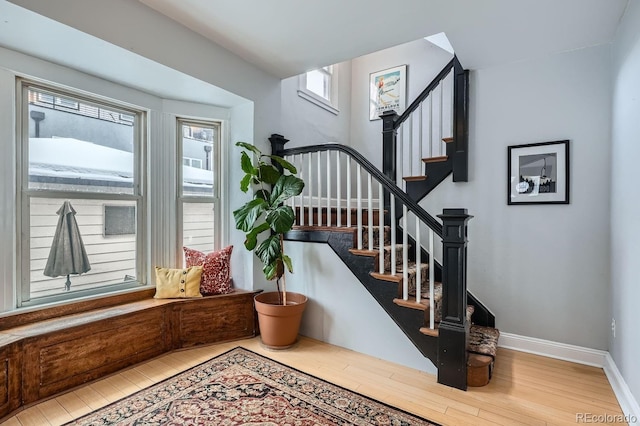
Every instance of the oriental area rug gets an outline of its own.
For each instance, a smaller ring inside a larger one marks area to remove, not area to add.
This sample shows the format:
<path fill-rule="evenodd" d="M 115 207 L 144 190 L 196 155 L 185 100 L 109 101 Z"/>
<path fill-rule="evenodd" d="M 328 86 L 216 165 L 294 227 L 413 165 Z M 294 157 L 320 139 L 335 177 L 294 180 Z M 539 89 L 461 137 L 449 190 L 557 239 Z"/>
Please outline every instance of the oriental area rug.
<path fill-rule="evenodd" d="M 243 348 L 238 347 L 190 369 L 67 424 L 72 425 L 206 425 L 214 426 L 230 425 L 260 425 L 264 426 L 287 425 L 295 426 L 332 425 L 437 425 L 434 423 L 297 370 Z"/>

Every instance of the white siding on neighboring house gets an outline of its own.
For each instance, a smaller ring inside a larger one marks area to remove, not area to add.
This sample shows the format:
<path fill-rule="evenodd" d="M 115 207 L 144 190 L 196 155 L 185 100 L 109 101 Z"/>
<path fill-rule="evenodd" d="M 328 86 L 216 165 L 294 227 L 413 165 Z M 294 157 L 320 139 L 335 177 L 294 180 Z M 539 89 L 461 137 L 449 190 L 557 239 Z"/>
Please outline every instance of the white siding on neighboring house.
<path fill-rule="evenodd" d="M 214 250 L 214 207 L 213 203 L 184 203 L 183 208 L 183 245 L 186 247 L 208 253 Z"/>
<path fill-rule="evenodd" d="M 123 205 L 136 206 L 134 201 L 96 200 L 77 200 L 69 200 L 76 211 L 76 219 L 92 269 L 83 275 L 70 277 L 72 291 L 99 287 L 111 284 L 122 283 L 127 275 L 135 278 L 136 274 L 135 248 L 136 250 L 135 234 L 104 236 L 104 205 Z M 58 220 L 57 212 L 64 200 L 56 199 L 32 198 L 30 249 L 31 253 L 30 276 L 32 298 L 60 293 L 65 287 L 66 277 L 49 278 L 42 273 L 46 265 Z"/>

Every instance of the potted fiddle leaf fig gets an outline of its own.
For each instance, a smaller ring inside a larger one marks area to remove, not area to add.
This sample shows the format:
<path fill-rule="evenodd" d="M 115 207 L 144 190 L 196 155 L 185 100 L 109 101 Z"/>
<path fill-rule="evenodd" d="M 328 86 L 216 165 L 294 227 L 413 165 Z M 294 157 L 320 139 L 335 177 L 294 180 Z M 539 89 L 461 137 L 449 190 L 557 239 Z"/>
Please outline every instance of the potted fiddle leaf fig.
<path fill-rule="evenodd" d="M 280 156 L 264 154 L 255 146 L 244 142 L 237 142 L 236 146 L 242 148 L 241 159 L 241 168 L 245 174 L 240 183 L 240 189 L 244 192 L 255 189 L 252 199 L 233 212 L 236 228 L 245 233 L 245 248 L 255 253 L 262 263 L 264 276 L 268 280 L 275 280 L 277 291 L 261 293 L 255 296 L 255 305 L 258 316 L 261 338 L 265 346 L 278 349 L 290 347 L 296 341 L 303 312 L 306 306 L 307 298 L 302 294 L 286 291 L 286 271 L 293 272 L 291 259 L 284 252 L 284 234 L 292 229 L 295 222 L 295 213 L 291 206 L 285 204 L 286 201 L 300 194 L 304 187 L 304 181 L 295 175 L 297 171 L 295 166 Z"/>

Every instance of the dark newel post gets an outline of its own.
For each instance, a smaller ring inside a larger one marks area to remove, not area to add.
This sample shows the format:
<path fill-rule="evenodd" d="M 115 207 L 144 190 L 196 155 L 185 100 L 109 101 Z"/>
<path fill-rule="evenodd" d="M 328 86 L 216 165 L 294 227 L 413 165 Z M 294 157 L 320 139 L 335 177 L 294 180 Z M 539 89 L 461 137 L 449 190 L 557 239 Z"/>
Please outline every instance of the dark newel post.
<path fill-rule="evenodd" d="M 469 77 L 468 70 L 464 70 L 456 57 L 454 61 L 454 127 L 453 131 L 454 145 L 455 150 L 453 158 L 453 182 L 468 182 L 468 146 L 469 132 L 468 128 L 469 118 Z"/>
<path fill-rule="evenodd" d="M 381 116 L 383 127 L 382 134 L 383 138 L 382 169 L 384 175 L 388 177 L 392 182 L 396 183 L 397 130 L 395 124 L 399 116 L 395 111 L 391 110 L 392 111 L 385 111 Z M 390 194 L 386 189 L 384 192 L 384 207 L 385 211 L 390 212 Z M 390 226 L 391 220 L 390 215 L 385 215 L 385 224 Z"/>
<path fill-rule="evenodd" d="M 271 153 L 274 155 L 281 156 L 282 158 L 282 154 L 285 145 L 289 140 L 283 136 L 278 134 L 273 134 L 268 138 L 271 143 Z"/>
<path fill-rule="evenodd" d="M 466 391 L 467 361 L 467 355 L 466 350 L 470 324 L 466 321 L 467 297 L 466 279 L 467 229 L 467 223 L 473 216 L 468 215 L 466 209 L 444 209 L 442 214 L 437 216 L 443 221 L 443 243 L 442 276 L 443 288 L 442 311 L 442 320 L 439 327 L 438 350 L 438 382 Z"/>

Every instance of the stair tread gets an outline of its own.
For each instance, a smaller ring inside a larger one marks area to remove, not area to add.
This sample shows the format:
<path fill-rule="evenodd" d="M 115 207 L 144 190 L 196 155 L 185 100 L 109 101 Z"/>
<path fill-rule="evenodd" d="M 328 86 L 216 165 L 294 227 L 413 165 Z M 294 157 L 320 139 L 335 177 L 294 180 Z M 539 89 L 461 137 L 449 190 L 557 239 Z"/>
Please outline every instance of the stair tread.
<path fill-rule="evenodd" d="M 419 330 L 421 333 L 426 335 L 434 337 L 438 337 L 439 335 L 438 324 L 436 324 L 434 329 L 431 329 L 427 327 L 421 327 Z"/>
<path fill-rule="evenodd" d="M 468 348 L 468 351 L 483 355 L 486 355 L 495 358 L 497 351 L 497 346 L 500 332 L 496 328 L 474 325 L 470 328 Z"/>
<path fill-rule="evenodd" d="M 454 138 L 452 137 L 446 137 L 441 140 L 445 143 L 450 143 L 454 141 Z"/>
<path fill-rule="evenodd" d="M 443 162 L 448 160 L 448 156 L 444 155 L 445 156 L 439 156 L 423 158 L 422 160 L 425 164 L 426 163 Z"/>
<path fill-rule="evenodd" d="M 426 180 L 427 178 L 427 176 L 423 175 L 420 175 L 416 176 L 407 176 L 403 177 L 403 180 L 407 182 L 422 181 Z"/>
<path fill-rule="evenodd" d="M 393 275 L 389 273 L 382 274 L 375 272 L 370 272 L 370 275 L 375 278 L 384 281 L 396 283 L 402 282 L 403 278 L 401 274 L 399 275 L 397 274 Z"/>
<path fill-rule="evenodd" d="M 414 300 L 406 300 L 398 298 L 396 298 L 392 301 L 399 306 L 405 307 L 418 310 L 423 310 L 423 311 L 428 308 L 428 304 L 427 306 L 423 301 L 424 299 L 421 300 L 421 302 L 417 302 Z"/>
<path fill-rule="evenodd" d="M 350 248 L 352 249 L 348 249 L 350 253 L 361 256 L 374 257 L 379 254 L 379 251 L 375 250 L 362 249 Z"/>

